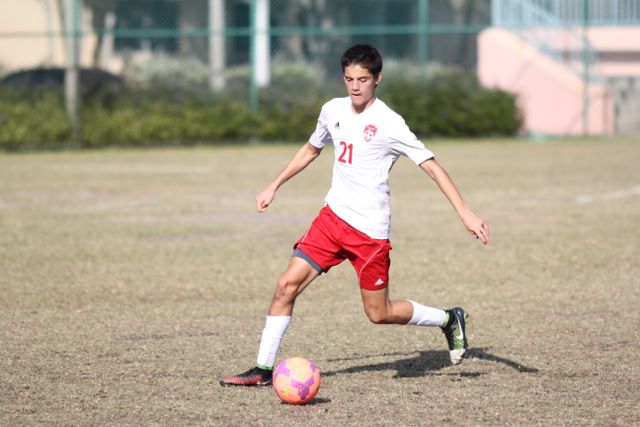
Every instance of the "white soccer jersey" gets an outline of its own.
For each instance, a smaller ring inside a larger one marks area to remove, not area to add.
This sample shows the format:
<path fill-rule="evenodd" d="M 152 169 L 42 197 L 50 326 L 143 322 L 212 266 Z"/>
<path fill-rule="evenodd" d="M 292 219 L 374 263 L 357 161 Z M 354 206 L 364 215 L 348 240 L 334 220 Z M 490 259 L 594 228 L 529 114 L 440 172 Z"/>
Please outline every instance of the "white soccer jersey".
<path fill-rule="evenodd" d="M 378 98 L 360 114 L 353 113 L 351 99 L 347 97 L 332 99 L 322 107 L 315 132 L 310 136 L 310 143 L 317 148 L 322 148 L 329 143 L 335 146 L 335 159 L 333 171 L 332 185 L 326 197 L 326 201 L 335 214 L 355 228 L 375 239 L 388 239 L 390 234 L 390 220 L 391 215 L 389 181 L 389 172 L 400 155 L 405 155 L 418 165 L 435 156 L 410 130 L 403 119 Z"/>

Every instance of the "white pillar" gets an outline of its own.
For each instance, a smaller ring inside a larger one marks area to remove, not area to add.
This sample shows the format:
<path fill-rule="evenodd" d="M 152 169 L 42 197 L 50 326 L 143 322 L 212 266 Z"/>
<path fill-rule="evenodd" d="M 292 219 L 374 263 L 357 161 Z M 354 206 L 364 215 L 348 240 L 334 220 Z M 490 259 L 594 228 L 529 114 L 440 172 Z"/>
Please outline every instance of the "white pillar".
<path fill-rule="evenodd" d="M 226 69 L 225 38 L 224 34 L 225 26 L 225 0 L 209 0 L 208 8 L 209 32 L 209 83 L 212 91 L 216 91 L 223 90 L 225 86 L 225 67 Z"/>
<path fill-rule="evenodd" d="M 45 66 L 52 66 L 54 59 L 54 45 L 53 24 L 53 17 L 51 4 L 51 0 L 44 0 L 43 3 L 45 15 L 45 26 L 47 34 L 47 56 L 45 62 Z"/>
<path fill-rule="evenodd" d="M 256 85 L 259 87 L 267 87 L 270 83 L 270 39 L 269 34 L 270 22 L 270 4 L 269 0 L 256 0 L 256 17 L 255 28 L 256 32 L 255 57 L 255 73 Z"/>
<path fill-rule="evenodd" d="M 66 51 L 65 94 L 67 111 L 69 115 L 72 128 L 73 138 L 73 142 L 76 147 L 80 147 L 80 118 L 79 114 L 80 108 L 80 86 L 79 63 L 80 48 L 79 37 L 80 26 L 79 25 L 80 5 L 78 0 L 64 0 L 64 22 L 66 42 Z"/>
<path fill-rule="evenodd" d="M 105 19 L 103 38 L 99 64 L 102 69 L 111 70 L 114 47 L 114 31 L 116 23 L 116 14 L 112 11 L 106 14 Z"/>

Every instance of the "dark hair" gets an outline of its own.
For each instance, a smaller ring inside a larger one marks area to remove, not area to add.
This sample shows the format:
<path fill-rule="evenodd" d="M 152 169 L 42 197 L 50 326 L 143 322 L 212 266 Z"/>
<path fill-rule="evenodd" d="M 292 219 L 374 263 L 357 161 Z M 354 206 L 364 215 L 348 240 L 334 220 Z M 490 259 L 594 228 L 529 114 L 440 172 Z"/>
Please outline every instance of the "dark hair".
<path fill-rule="evenodd" d="M 378 74 L 382 71 L 382 57 L 378 50 L 371 45 L 365 44 L 358 44 L 351 47 L 342 55 L 341 60 L 342 69 L 343 73 L 347 66 L 354 65 L 359 65 L 369 71 L 374 76 Z"/>

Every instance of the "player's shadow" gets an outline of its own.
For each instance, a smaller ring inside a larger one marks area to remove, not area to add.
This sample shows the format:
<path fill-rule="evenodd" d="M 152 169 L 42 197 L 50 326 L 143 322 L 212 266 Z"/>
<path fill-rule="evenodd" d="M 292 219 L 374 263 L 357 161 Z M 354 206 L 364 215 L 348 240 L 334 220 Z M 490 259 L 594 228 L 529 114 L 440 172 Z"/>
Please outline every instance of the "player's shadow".
<path fill-rule="evenodd" d="M 462 377 L 478 377 L 487 373 L 477 372 L 458 372 L 440 373 L 445 368 L 451 366 L 448 351 L 420 351 L 417 356 L 399 359 L 395 361 L 361 365 L 330 371 L 325 371 L 321 374 L 326 377 L 346 373 L 355 373 L 396 370 L 395 378 L 418 377 L 424 376 L 451 375 Z M 505 365 L 521 373 L 537 373 L 539 369 L 525 366 L 517 362 L 489 353 L 487 348 L 474 348 L 468 350 L 466 357 L 484 360 Z M 349 358 L 331 359 L 327 361 L 332 362 L 345 361 L 378 357 L 403 356 L 416 354 L 412 353 L 391 353 L 363 356 L 356 356 Z"/>

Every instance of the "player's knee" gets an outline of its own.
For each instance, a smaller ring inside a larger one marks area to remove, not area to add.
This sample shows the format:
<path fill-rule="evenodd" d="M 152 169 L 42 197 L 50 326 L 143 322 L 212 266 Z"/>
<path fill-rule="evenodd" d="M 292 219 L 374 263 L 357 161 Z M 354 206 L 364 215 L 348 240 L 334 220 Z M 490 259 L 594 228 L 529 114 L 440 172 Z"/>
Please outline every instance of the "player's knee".
<path fill-rule="evenodd" d="M 386 310 L 382 309 L 365 307 L 365 312 L 368 318 L 372 323 L 377 324 L 385 324 L 389 323 L 389 318 L 388 318 Z"/>
<path fill-rule="evenodd" d="M 298 292 L 300 285 L 299 281 L 291 280 L 287 275 L 283 275 L 277 280 L 276 297 L 277 299 L 293 300 L 295 299 L 299 292 Z"/>

